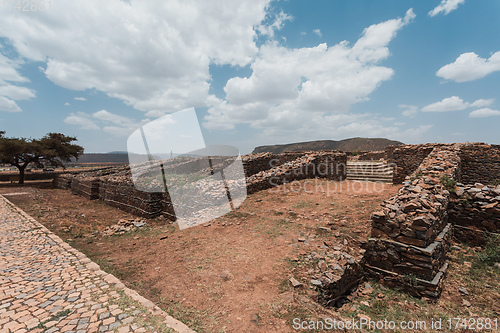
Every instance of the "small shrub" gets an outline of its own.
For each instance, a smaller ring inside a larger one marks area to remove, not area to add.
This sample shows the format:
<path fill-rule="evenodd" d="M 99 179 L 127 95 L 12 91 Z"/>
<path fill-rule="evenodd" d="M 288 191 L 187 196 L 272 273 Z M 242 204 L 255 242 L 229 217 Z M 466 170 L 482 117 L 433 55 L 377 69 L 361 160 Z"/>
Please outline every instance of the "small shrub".
<path fill-rule="evenodd" d="M 449 175 L 442 175 L 440 178 L 441 183 L 445 188 L 447 190 L 451 193 L 455 193 L 456 191 L 456 181 L 448 176 Z"/>

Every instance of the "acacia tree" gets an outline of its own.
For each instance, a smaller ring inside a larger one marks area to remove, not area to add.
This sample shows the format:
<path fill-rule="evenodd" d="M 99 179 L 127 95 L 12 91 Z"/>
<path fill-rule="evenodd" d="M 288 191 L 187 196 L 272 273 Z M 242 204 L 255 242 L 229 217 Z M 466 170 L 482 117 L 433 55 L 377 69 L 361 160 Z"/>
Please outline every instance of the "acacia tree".
<path fill-rule="evenodd" d="M 65 168 L 63 162 L 70 162 L 71 158 L 77 159 L 84 151 L 83 147 L 72 143 L 77 138 L 58 133 L 49 133 L 40 139 L 12 138 L 4 137 L 5 131 L 0 131 L 0 163 L 9 164 L 18 168 L 19 172 L 19 183 L 23 185 L 25 176 L 25 169 L 29 164 L 33 164 L 37 167 L 42 167 L 46 165 Z"/>

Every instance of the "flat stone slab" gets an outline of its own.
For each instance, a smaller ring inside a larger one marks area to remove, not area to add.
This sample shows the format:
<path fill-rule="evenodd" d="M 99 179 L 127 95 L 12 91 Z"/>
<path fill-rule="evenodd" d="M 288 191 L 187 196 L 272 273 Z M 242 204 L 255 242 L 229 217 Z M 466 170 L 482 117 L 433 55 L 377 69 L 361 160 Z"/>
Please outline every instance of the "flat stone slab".
<path fill-rule="evenodd" d="M 151 302 L 125 286 L 115 277 L 102 271 L 99 266 L 63 241 L 57 236 L 2 196 L 0 196 L 0 332 L 99 332 L 117 331 L 122 332 L 195 332 L 182 323 L 171 317 Z"/>

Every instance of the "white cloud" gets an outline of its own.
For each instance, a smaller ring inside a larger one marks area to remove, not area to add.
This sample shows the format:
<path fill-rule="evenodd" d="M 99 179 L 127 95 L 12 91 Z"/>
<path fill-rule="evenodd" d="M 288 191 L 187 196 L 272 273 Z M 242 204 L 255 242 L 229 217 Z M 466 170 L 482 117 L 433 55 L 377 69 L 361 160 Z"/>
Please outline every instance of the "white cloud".
<path fill-rule="evenodd" d="M 125 137 L 129 135 L 142 124 L 149 122 L 149 119 L 145 119 L 139 122 L 133 119 L 103 110 L 101 110 L 91 114 L 89 114 L 82 112 L 73 113 L 63 121 L 69 124 L 80 126 L 81 129 L 90 130 L 97 130 L 102 128 L 103 131 L 118 137 Z"/>
<path fill-rule="evenodd" d="M 16 102 L 6 97 L 2 96 L 0 96 L 0 111 L 13 112 L 20 112 L 22 111 L 20 107 L 16 104 Z"/>
<path fill-rule="evenodd" d="M 442 12 L 446 15 L 453 11 L 457 9 L 459 5 L 464 3 L 466 1 L 464 0 L 442 0 L 440 4 L 428 13 L 432 18 Z"/>
<path fill-rule="evenodd" d="M 176 111 L 191 106 L 207 106 L 210 83 L 209 64 L 245 66 L 252 62 L 259 50 L 256 43 L 258 36 L 257 27 L 270 34 L 281 28 L 290 17 L 282 12 L 268 23 L 263 24 L 270 11 L 270 0 L 214 1 L 193 0 L 133 1 L 108 0 L 105 4 L 98 0 L 73 0 L 59 3 L 48 11 L 39 15 L 26 15 L 22 12 L 14 11 L 2 12 L 0 23 L 0 37 L 7 37 L 20 55 L 30 60 L 46 62 L 45 76 L 57 85 L 74 90 L 97 89 L 122 100 L 139 110 L 147 111 L 156 110 Z M 23 79 L 10 70 L 11 79 Z"/>
<path fill-rule="evenodd" d="M 4 83 L 5 81 L 14 82 L 24 83 L 25 82 L 29 82 L 29 80 L 21 75 L 17 72 L 17 68 L 19 67 L 20 63 L 6 57 L 0 53 L 0 83 Z"/>
<path fill-rule="evenodd" d="M 0 96 L 4 96 L 8 98 L 10 98 L 14 100 L 24 100 L 36 97 L 34 90 L 29 89 L 25 87 L 16 86 L 7 84 L 7 85 L 0 86 Z"/>
<path fill-rule="evenodd" d="M 64 119 L 64 122 L 68 124 L 80 126 L 81 129 L 88 130 L 98 130 L 100 129 L 98 125 L 90 119 L 88 115 L 82 112 L 78 112 L 76 113 L 71 113 L 68 117 Z"/>
<path fill-rule="evenodd" d="M 445 79 L 460 82 L 470 81 L 482 78 L 492 73 L 500 70 L 500 51 L 495 53 L 488 59 L 481 58 L 473 52 L 461 54 L 453 63 L 445 65 L 437 71 L 436 75 Z"/>
<path fill-rule="evenodd" d="M 71 104 L 67 102 L 63 105 L 68 106 Z"/>
<path fill-rule="evenodd" d="M 87 99 L 83 97 L 75 97 L 74 100 L 83 101 L 87 101 Z"/>
<path fill-rule="evenodd" d="M 397 106 L 402 109 L 403 109 L 402 114 L 404 116 L 408 117 L 413 118 L 417 115 L 418 111 L 418 107 L 414 105 L 408 105 L 402 104 Z"/>
<path fill-rule="evenodd" d="M 494 101 L 494 99 L 480 99 L 470 104 L 470 107 L 484 107 L 492 105 Z"/>
<path fill-rule="evenodd" d="M 0 111 L 15 112 L 20 112 L 23 110 L 17 105 L 16 101 L 29 99 L 35 97 L 35 91 L 31 89 L 9 83 L 9 82 L 16 83 L 16 84 L 29 82 L 29 80 L 21 75 L 17 70 L 21 63 L 20 61 L 13 60 L 6 57 L 0 53 Z"/>
<path fill-rule="evenodd" d="M 290 21 L 294 18 L 290 16 L 282 11 L 278 14 L 274 16 L 274 22 L 270 24 L 259 24 L 256 28 L 256 29 L 260 34 L 265 35 L 272 38 L 274 37 L 275 31 L 277 31 L 281 30 L 284 25 L 286 21 Z"/>
<path fill-rule="evenodd" d="M 394 73 L 391 69 L 378 64 L 390 55 L 387 46 L 399 30 L 416 16 L 410 8 L 404 18 L 395 19 L 373 25 L 365 29 L 358 41 L 351 48 L 347 41 L 328 47 L 326 43 L 310 48 L 288 49 L 272 42 L 261 46 L 259 54 L 251 65 L 253 73 L 250 77 L 236 77 L 229 80 L 224 88 L 225 99 L 212 102 L 213 106 L 204 120 L 204 126 L 209 129 L 232 129 L 236 124 L 246 123 L 269 134 L 296 132 L 297 128 L 307 129 L 308 133 L 315 135 L 319 132 L 318 127 L 330 129 L 338 128 L 339 114 L 348 112 L 353 104 L 368 100 L 370 95 L 382 82 L 390 79 Z M 383 128 L 371 132 L 386 132 Z M 306 126 L 307 123 L 314 123 L 312 127 Z M 363 122 L 363 126 L 371 126 Z"/>
<path fill-rule="evenodd" d="M 494 99 L 481 99 L 477 100 L 473 103 L 465 102 L 460 98 L 456 96 L 449 97 L 451 98 L 446 98 L 439 102 L 433 103 L 422 108 L 422 112 L 440 112 L 457 111 L 462 110 L 473 107 L 482 107 L 491 105 L 494 101 Z"/>
<path fill-rule="evenodd" d="M 496 110 L 493 110 L 489 108 L 484 108 L 482 109 L 476 110 L 471 112 L 469 115 L 469 117 L 474 118 L 486 117 L 495 116 L 500 116 L 500 111 Z"/>
<path fill-rule="evenodd" d="M 135 121 L 127 117 L 126 117 L 112 113 L 109 112 L 105 110 L 100 110 L 102 111 L 94 112 L 92 116 L 97 119 L 107 122 L 119 125 L 126 125 L 128 126 L 133 125 L 137 126 Z"/>
<path fill-rule="evenodd" d="M 446 98 L 439 102 L 433 103 L 422 108 L 422 112 L 443 112 L 452 111 L 463 110 L 469 107 L 469 103 L 464 102 L 462 99 L 456 96 L 449 97 L 451 98 Z"/>
<path fill-rule="evenodd" d="M 320 29 L 314 29 L 313 32 L 313 34 L 314 32 L 317 36 L 322 37 L 322 34 Z"/>

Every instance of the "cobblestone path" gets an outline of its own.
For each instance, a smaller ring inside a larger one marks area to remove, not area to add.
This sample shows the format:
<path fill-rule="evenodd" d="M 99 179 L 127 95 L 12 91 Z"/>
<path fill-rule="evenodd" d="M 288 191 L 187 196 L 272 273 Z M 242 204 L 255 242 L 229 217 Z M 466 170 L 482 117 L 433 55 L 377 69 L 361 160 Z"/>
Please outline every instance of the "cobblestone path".
<path fill-rule="evenodd" d="M 115 277 L 102 271 L 99 267 L 84 255 L 70 246 L 35 220 L 0 195 L 0 333 L 15 332 L 147 332 L 194 332 L 185 325 L 171 317 L 149 301 L 126 287 Z"/>

